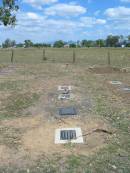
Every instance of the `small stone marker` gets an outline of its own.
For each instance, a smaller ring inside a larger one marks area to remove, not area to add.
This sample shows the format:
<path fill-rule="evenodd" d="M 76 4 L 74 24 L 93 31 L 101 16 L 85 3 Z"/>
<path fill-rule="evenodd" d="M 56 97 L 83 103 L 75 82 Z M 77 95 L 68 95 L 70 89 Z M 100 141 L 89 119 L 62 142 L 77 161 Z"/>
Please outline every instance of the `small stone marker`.
<path fill-rule="evenodd" d="M 123 83 L 119 81 L 110 81 L 110 84 L 115 85 L 121 85 Z"/>
<path fill-rule="evenodd" d="M 60 94 L 58 97 L 59 100 L 69 100 L 70 98 L 70 94 Z"/>
<path fill-rule="evenodd" d="M 59 100 L 69 100 L 71 97 L 71 93 L 70 93 L 72 89 L 72 87 L 70 86 L 65 85 L 61 86 L 58 86 L 58 91 L 60 91 L 60 93 L 58 97 Z"/>
<path fill-rule="evenodd" d="M 58 91 L 64 91 L 62 92 L 67 91 L 71 91 L 72 89 L 72 87 L 70 86 L 65 85 L 63 86 L 58 86 Z"/>
<path fill-rule="evenodd" d="M 63 128 L 59 129 L 56 129 L 55 132 L 55 144 L 63 144 L 71 142 L 72 143 L 83 143 L 83 138 L 81 128 Z"/>
<path fill-rule="evenodd" d="M 121 89 L 125 92 L 130 92 L 130 87 L 124 87 Z"/>
<path fill-rule="evenodd" d="M 75 108 L 73 107 L 68 107 L 64 108 L 59 108 L 59 115 L 62 116 L 67 116 L 65 115 L 69 116 L 73 115 L 77 115 L 77 112 Z"/>

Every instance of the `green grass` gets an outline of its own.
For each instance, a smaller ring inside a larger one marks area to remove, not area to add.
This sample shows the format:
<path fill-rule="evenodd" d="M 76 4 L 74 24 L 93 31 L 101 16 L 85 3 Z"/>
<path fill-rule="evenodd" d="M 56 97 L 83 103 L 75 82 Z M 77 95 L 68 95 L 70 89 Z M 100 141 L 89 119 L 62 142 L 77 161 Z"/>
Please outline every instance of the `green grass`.
<path fill-rule="evenodd" d="M 26 87 L 27 86 L 24 80 L 12 80 L 14 81 L 7 80 L 9 81 L 5 80 L 7 81 L 0 83 L 0 91 L 17 91 L 15 90 L 19 91 Z"/>
<path fill-rule="evenodd" d="M 0 70 L 7 67 L 8 66 L 4 64 L 0 64 Z"/>
<path fill-rule="evenodd" d="M 26 93 L 22 94 L 18 93 L 15 93 L 13 94 L 6 99 L 8 100 L 3 101 L 3 103 L 2 107 L 0 111 L 0 119 L 4 119 L 18 117 L 23 116 L 21 115 L 21 111 L 22 111 L 30 106 L 31 106 L 39 99 L 39 95 L 36 93 Z"/>
<path fill-rule="evenodd" d="M 6 50 L 2 49 L 0 51 L 0 63 L 10 63 L 11 61 L 10 62 L 11 58 L 11 51 L 4 49 Z"/>
<path fill-rule="evenodd" d="M 96 65 L 94 64 L 101 65 L 107 65 L 108 61 L 107 59 L 108 55 L 108 51 L 110 52 L 111 62 L 112 65 L 115 66 L 122 66 L 120 67 L 130 66 L 130 50 L 127 48 L 76 48 L 75 50 L 74 48 L 76 55 L 76 63 L 86 63 L 86 65 Z M 43 61 L 43 49 L 32 48 L 28 49 L 23 48 L 21 49 L 18 48 L 14 50 L 14 62 L 19 63 L 40 63 L 44 62 L 63 63 L 72 63 L 73 59 L 73 49 L 69 48 L 45 48 L 46 54 L 47 61 Z M 9 63 L 11 58 L 11 50 L 2 49 L 1 51 L 0 49 L 0 62 L 3 63 Z"/>

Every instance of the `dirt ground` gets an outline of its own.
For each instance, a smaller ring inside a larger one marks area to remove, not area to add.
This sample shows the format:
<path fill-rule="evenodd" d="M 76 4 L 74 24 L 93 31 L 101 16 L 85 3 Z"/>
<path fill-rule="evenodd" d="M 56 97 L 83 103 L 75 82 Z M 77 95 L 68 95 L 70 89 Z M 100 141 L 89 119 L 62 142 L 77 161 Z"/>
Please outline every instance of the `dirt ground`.
<path fill-rule="evenodd" d="M 97 133 L 93 133 L 84 137 L 84 144 L 73 144 L 72 146 L 60 144 L 55 145 L 54 142 L 55 134 L 55 130 L 58 128 L 79 127 L 83 130 L 82 131 L 83 135 L 90 132 L 94 129 L 99 128 L 103 129 L 107 129 L 111 131 L 110 127 L 108 127 L 107 123 L 102 120 L 94 119 L 90 118 L 90 117 L 83 121 L 82 119 L 78 118 L 73 119 L 69 118 L 62 120 L 56 120 L 51 122 L 44 120 L 42 116 L 36 116 L 38 117 L 28 118 L 21 118 L 17 120 L 11 121 L 6 121 L 1 124 L 1 126 L 8 128 L 12 128 L 19 129 L 19 131 L 24 131 L 21 136 L 20 142 L 20 146 L 18 148 L 17 153 L 11 152 L 9 148 L 4 145 L 0 145 L 1 153 L 0 161 L 6 164 L 8 159 L 13 163 L 14 161 L 12 158 L 12 154 L 16 156 L 17 157 L 22 154 L 23 155 L 30 155 L 30 158 L 34 158 L 39 156 L 42 153 L 48 154 L 61 153 L 64 155 L 73 154 L 71 153 L 86 155 L 91 154 L 96 151 L 98 150 L 106 144 L 111 136 L 107 134 L 101 133 L 103 132 Z M 16 141 L 17 143 L 17 138 Z"/>
<path fill-rule="evenodd" d="M 112 92 L 114 95 L 118 96 L 118 98 L 119 98 L 126 103 L 128 103 L 129 105 L 130 101 L 130 91 L 124 91 L 123 88 L 126 87 L 130 88 L 130 85 L 128 81 L 119 81 L 123 83 L 120 85 L 114 85 L 109 82 L 111 81 L 107 81 L 106 83 L 108 87 Z"/>
<path fill-rule="evenodd" d="M 107 66 L 104 67 L 100 66 L 92 66 L 94 67 L 90 67 L 89 70 L 91 72 L 99 74 L 110 73 L 126 73 L 128 70 L 124 68 L 115 67 Z"/>
<path fill-rule="evenodd" d="M 111 85 L 108 81 L 116 79 L 129 82 L 130 83 L 129 73 L 120 73 L 116 70 L 112 70 L 109 75 L 105 73 L 110 71 L 105 69 L 100 70 L 101 75 L 98 75 L 85 66 L 81 67 L 77 65 L 55 64 L 20 65 L 15 64 L 15 66 L 11 66 L 11 71 L 6 69 L 6 73 L 0 73 L 0 85 L 5 87 L 0 87 L 0 95 L 1 99 L 0 106 L 1 106 L 0 113 L 0 169 L 2 170 L 11 166 L 19 169 L 30 167 L 36 163 L 39 158 L 43 155 L 46 157 L 52 157 L 56 154 L 65 157 L 72 155 L 91 157 L 110 145 L 114 138 L 118 136 L 120 130 L 112 123 L 114 117 L 111 117 L 116 113 L 118 114 L 116 118 L 120 119 L 119 112 L 117 111 L 129 111 L 128 101 L 130 95 L 125 95 L 124 93 L 118 94 L 119 90 Z M 55 130 L 58 128 L 70 128 L 72 127 L 80 127 L 82 131 L 84 143 L 82 144 L 54 144 L 55 134 Z M 58 100 L 58 96 L 59 92 L 57 91 L 58 85 L 71 85 L 73 97 L 71 100 L 63 101 Z M 78 115 L 72 118 L 60 118 L 58 115 L 58 108 L 67 106 L 73 106 L 77 108 Z M 103 129 L 113 134 L 108 134 L 101 131 L 90 133 L 95 129 Z M 17 81 L 17 83 L 10 83 L 7 81 Z M 25 94 L 24 95 L 20 101 L 21 94 Z M 30 94 L 37 94 L 35 97 Z M 28 92 L 30 95 L 29 99 L 27 94 Z M 12 97 L 12 100 L 10 104 L 10 97 Z M 124 100 L 120 100 L 120 98 L 125 98 Z M 15 94 L 18 97 L 14 97 Z M 13 97 L 15 98 L 15 103 L 13 98 Z"/>

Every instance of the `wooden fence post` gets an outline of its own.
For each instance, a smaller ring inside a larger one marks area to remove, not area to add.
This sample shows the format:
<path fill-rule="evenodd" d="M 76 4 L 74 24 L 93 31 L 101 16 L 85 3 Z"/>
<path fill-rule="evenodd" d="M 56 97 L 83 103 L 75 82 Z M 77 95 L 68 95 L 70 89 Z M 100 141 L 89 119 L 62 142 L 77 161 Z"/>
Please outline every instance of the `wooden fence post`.
<path fill-rule="evenodd" d="M 43 49 L 43 61 L 47 60 L 45 52 L 45 49 Z"/>
<path fill-rule="evenodd" d="M 73 63 L 77 62 L 76 61 L 76 54 L 74 49 L 73 51 Z"/>
<path fill-rule="evenodd" d="M 12 48 L 11 53 L 11 63 L 15 62 L 14 61 L 14 50 Z"/>
<path fill-rule="evenodd" d="M 111 63 L 110 52 L 108 51 L 107 61 L 109 66 L 111 65 Z"/>

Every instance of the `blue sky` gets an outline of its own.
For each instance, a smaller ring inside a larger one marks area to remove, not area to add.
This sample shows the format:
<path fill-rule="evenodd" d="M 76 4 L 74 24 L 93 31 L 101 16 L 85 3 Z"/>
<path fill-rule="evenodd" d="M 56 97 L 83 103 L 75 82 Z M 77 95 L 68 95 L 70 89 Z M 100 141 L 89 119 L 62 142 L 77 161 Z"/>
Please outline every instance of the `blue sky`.
<path fill-rule="evenodd" d="M 18 42 L 22 42 L 26 39 L 30 39 L 35 42 L 52 42 L 61 39 L 65 41 L 73 40 L 92 39 L 104 38 L 110 34 L 117 35 L 115 34 L 124 35 L 130 35 L 130 0 L 71 0 L 20 0 L 19 3 L 20 9 L 17 13 L 17 22 L 15 27 L 5 27 L 0 24 L 0 44 L 7 38 L 14 39 Z"/>

